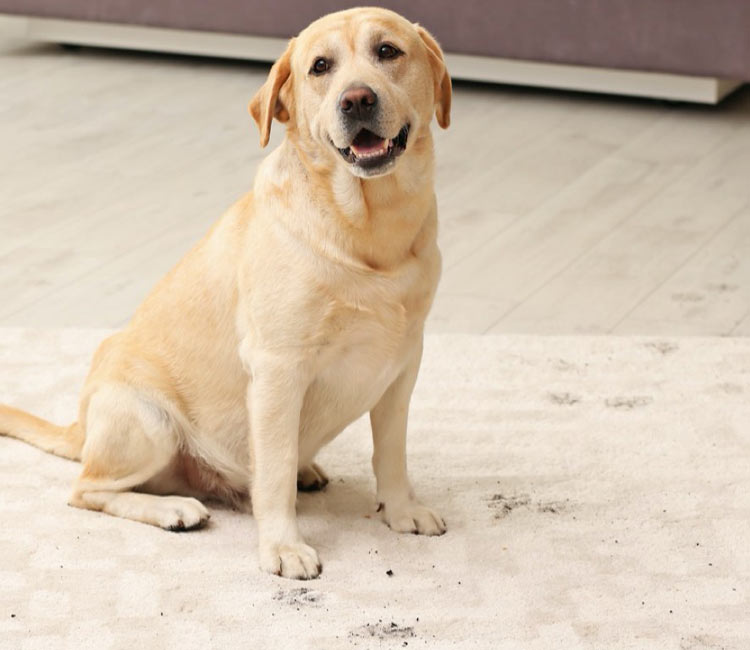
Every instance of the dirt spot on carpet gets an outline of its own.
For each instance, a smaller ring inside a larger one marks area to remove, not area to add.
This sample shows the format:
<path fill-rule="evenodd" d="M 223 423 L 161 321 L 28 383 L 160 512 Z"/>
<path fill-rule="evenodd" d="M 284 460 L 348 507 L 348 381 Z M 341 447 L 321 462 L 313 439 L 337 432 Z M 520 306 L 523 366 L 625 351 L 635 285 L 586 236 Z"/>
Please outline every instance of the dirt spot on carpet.
<path fill-rule="evenodd" d="M 727 394 L 740 394 L 744 392 L 744 389 L 742 385 L 737 384 L 729 382 L 725 382 L 717 385 L 717 387 L 723 392 Z"/>
<path fill-rule="evenodd" d="M 565 372 L 570 372 L 579 370 L 578 366 L 571 362 L 561 358 L 558 359 L 553 362 L 553 367 L 557 370 Z"/>
<path fill-rule="evenodd" d="M 522 509 L 544 514 L 559 514 L 568 508 L 569 500 L 561 501 L 550 501 L 534 500 L 528 495 L 504 495 L 499 493 L 491 495 L 487 501 L 489 508 L 493 511 L 495 519 L 502 519 L 512 514 L 515 510 Z"/>
<path fill-rule="evenodd" d="M 604 400 L 607 407 L 619 410 L 633 410 L 637 408 L 641 408 L 649 405 L 653 402 L 653 398 L 649 396 L 619 396 Z"/>
<path fill-rule="evenodd" d="M 668 341 L 652 341 L 645 343 L 645 347 L 649 349 L 653 350 L 665 356 L 678 350 L 679 346 L 675 343 Z"/>
<path fill-rule="evenodd" d="M 696 635 L 681 639 L 680 644 L 680 650 L 733 650 L 733 648 L 720 639 L 716 637 L 708 635 Z"/>
<path fill-rule="evenodd" d="M 536 507 L 537 512 L 542 513 L 556 514 L 560 514 L 566 507 L 567 500 L 564 502 L 558 502 L 554 501 L 546 502 L 537 502 Z"/>
<path fill-rule="evenodd" d="M 274 600 L 279 601 L 290 606 L 319 606 L 324 594 L 305 587 L 288 590 L 280 589 L 273 597 Z"/>
<path fill-rule="evenodd" d="M 360 638 L 397 639 L 415 638 L 416 636 L 413 626 L 400 625 L 393 621 L 387 622 L 379 621 L 376 623 L 367 623 L 349 632 L 350 637 Z"/>
<path fill-rule="evenodd" d="M 567 392 L 551 392 L 547 394 L 551 402 L 559 406 L 571 406 L 579 403 L 582 399 L 581 397 Z"/>
<path fill-rule="evenodd" d="M 519 508 L 529 508 L 531 504 L 531 498 L 527 495 L 510 496 L 501 494 L 494 494 L 489 499 L 489 507 L 494 511 L 496 520 L 510 515 L 515 510 Z"/>

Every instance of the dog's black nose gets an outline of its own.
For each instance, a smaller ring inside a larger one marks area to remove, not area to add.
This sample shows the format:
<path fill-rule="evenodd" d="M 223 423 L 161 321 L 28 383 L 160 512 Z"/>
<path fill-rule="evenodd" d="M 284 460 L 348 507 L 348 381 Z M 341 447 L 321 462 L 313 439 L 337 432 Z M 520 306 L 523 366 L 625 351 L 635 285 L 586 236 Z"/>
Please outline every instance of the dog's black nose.
<path fill-rule="evenodd" d="M 339 109 L 343 115 L 350 119 L 361 120 L 365 120 L 371 117 L 378 103 L 378 98 L 376 93 L 368 86 L 359 86 L 351 87 L 342 92 L 339 98 Z"/>

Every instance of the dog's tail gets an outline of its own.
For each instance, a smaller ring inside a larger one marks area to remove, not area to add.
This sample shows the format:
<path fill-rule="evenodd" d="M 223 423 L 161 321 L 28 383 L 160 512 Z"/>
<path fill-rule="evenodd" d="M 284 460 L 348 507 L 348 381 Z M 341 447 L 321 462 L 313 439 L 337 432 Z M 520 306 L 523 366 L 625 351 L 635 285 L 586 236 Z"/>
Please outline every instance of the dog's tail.
<path fill-rule="evenodd" d="M 80 460 L 85 437 L 82 427 L 76 422 L 67 427 L 56 425 L 23 411 L 0 404 L 0 435 L 5 435 L 22 440 L 52 454 L 73 460 Z"/>

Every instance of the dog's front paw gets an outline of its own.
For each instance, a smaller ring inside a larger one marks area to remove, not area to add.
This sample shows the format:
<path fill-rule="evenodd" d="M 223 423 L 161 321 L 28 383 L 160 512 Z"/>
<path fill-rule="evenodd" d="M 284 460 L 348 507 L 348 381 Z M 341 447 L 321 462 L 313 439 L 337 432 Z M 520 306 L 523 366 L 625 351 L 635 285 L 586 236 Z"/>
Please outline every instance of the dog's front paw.
<path fill-rule="evenodd" d="M 317 578 L 323 570 L 316 551 L 311 547 L 301 542 L 283 544 L 271 544 L 261 545 L 260 552 L 260 565 L 264 571 L 287 578 L 304 580 Z"/>
<path fill-rule="evenodd" d="M 411 499 L 403 502 L 392 501 L 380 503 L 378 508 L 384 522 L 388 524 L 391 529 L 397 532 L 419 534 L 434 536 L 444 534 L 447 529 L 444 520 L 434 511 L 415 500 Z"/>

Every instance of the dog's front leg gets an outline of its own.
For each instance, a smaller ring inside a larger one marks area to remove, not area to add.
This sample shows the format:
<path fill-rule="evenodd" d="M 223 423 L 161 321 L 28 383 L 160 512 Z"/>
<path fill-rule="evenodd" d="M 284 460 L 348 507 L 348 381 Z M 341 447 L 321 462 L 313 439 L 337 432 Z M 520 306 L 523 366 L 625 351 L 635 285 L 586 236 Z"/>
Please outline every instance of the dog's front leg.
<path fill-rule="evenodd" d="M 437 513 L 423 505 L 416 499 L 407 474 L 406 449 L 406 437 L 409 403 L 416 380 L 421 359 L 421 344 L 415 352 L 413 358 L 403 372 L 391 385 L 370 413 L 374 447 L 372 463 L 377 482 L 377 495 L 378 507 L 385 522 L 395 531 L 432 535 L 442 535 L 446 529 L 444 521 Z"/>
<path fill-rule="evenodd" d="M 308 579 L 317 577 L 322 569 L 316 551 L 305 543 L 298 529 L 296 517 L 296 498 L 300 415 L 305 392 L 309 383 L 303 364 L 292 361 L 286 356 L 254 351 L 244 360 L 251 374 L 248 390 L 248 403 L 250 427 L 251 474 L 251 494 L 253 513 L 258 526 L 260 566 L 264 571 L 290 578 Z"/>

